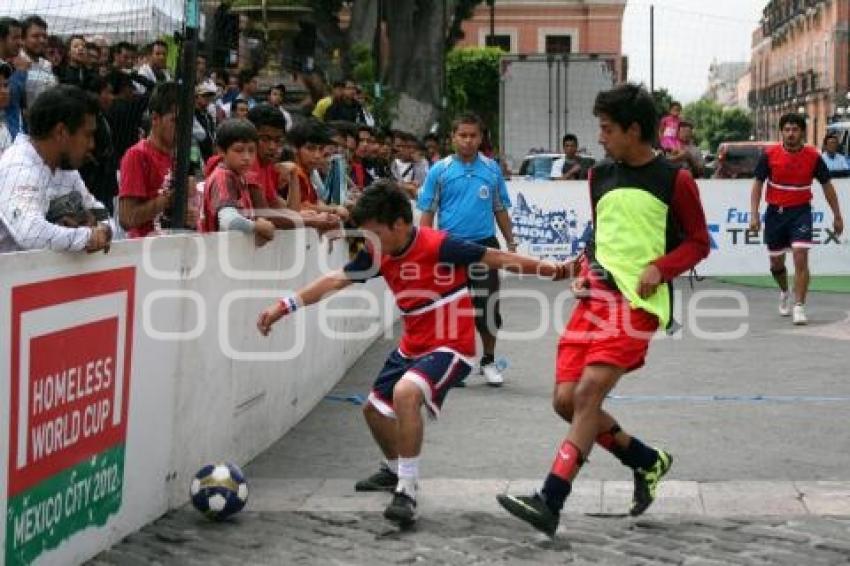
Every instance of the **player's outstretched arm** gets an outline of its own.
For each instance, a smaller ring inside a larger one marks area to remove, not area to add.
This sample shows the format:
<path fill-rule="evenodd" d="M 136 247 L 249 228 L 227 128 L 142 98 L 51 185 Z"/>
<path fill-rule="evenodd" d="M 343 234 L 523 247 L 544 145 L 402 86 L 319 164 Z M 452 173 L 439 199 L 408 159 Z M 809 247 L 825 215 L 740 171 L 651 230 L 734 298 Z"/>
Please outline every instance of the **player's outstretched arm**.
<path fill-rule="evenodd" d="M 264 337 L 269 334 L 274 323 L 283 317 L 303 307 L 316 303 L 333 294 L 349 286 L 352 282 L 346 275 L 343 270 L 338 270 L 329 273 L 315 280 L 292 295 L 281 299 L 260 313 L 257 323 L 258 330 Z"/>
<path fill-rule="evenodd" d="M 480 261 L 492 269 L 504 269 L 511 272 L 527 274 L 536 274 L 541 277 L 550 278 L 554 280 L 561 280 L 578 275 L 580 268 L 580 263 L 578 259 L 561 263 L 554 263 L 537 259 L 519 254 L 488 248 Z"/>

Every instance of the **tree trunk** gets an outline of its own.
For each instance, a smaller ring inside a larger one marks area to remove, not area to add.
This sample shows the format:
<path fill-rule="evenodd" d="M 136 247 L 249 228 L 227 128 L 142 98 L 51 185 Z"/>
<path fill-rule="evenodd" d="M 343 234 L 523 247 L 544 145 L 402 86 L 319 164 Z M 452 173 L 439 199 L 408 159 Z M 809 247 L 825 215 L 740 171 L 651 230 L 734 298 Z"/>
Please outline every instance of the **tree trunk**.
<path fill-rule="evenodd" d="M 447 3 L 446 10 L 449 15 L 453 14 L 455 0 L 399 0 L 391 3 L 386 10 L 387 31 L 389 44 L 389 64 L 387 70 L 387 84 L 400 94 L 399 115 L 396 126 L 420 134 L 425 133 L 438 118 L 440 105 L 443 52 L 445 33 L 443 22 L 443 1 Z"/>
<path fill-rule="evenodd" d="M 361 44 L 372 45 L 377 23 L 377 14 L 378 0 L 356 0 L 352 5 L 352 10 L 351 23 L 348 34 L 349 45 Z"/>

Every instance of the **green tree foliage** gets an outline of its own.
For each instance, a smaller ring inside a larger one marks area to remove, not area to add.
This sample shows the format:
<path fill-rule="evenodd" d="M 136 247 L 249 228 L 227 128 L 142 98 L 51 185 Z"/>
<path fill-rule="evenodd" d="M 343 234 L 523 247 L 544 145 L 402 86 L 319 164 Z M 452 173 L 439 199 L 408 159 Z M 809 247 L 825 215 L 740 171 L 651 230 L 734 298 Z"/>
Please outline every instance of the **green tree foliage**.
<path fill-rule="evenodd" d="M 450 28 L 446 37 L 446 48 L 449 49 L 453 48 L 459 40 L 463 38 L 463 33 L 461 27 L 463 22 L 471 17 L 473 12 L 476 7 L 483 0 L 456 0 L 455 4 L 453 17 L 451 19 Z"/>
<path fill-rule="evenodd" d="M 447 90 L 449 115 L 454 115 L 466 111 L 472 111 L 481 116 L 490 130 L 492 139 L 497 139 L 499 100 L 499 72 L 500 58 L 503 53 L 499 48 L 488 48 L 468 47 L 454 49 L 447 55 Z"/>
<path fill-rule="evenodd" d="M 683 111 L 684 118 L 695 125 L 695 133 L 698 143 L 711 152 L 715 152 L 720 143 L 728 141 L 745 141 L 749 139 L 753 128 L 753 122 L 749 113 L 739 108 L 724 108 L 719 104 L 711 100 L 703 99 L 686 105 Z"/>
<path fill-rule="evenodd" d="M 675 100 L 666 88 L 659 88 L 652 92 L 653 97 L 658 115 L 660 118 L 668 113 L 671 103 Z"/>

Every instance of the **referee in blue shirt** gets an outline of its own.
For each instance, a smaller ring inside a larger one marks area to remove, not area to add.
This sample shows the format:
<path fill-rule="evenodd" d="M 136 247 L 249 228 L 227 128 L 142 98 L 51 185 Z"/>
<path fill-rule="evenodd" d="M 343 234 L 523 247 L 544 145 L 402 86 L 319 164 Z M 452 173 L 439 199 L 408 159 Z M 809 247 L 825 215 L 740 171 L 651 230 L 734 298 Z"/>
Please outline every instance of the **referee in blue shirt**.
<path fill-rule="evenodd" d="M 511 221 L 508 211 L 511 205 L 505 182 L 499 164 L 478 153 L 482 142 L 483 122 L 475 114 L 463 114 L 452 123 L 452 136 L 456 153 L 433 164 L 419 193 L 417 206 L 422 213 L 420 225 L 431 227 L 437 218 L 440 228 L 455 237 L 498 249 L 499 243 L 494 233 L 497 224 L 511 252 L 516 250 Z M 502 323 L 498 302 L 499 272 L 474 263 L 469 269 L 469 284 L 476 313 L 476 326 L 482 340 L 483 354 L 480 364 L 480 373 L 484 375 L 488 384 L 497 387 L 502 385 L 503 378 L 495 363 L 494 356 L 497 332 Z"/>

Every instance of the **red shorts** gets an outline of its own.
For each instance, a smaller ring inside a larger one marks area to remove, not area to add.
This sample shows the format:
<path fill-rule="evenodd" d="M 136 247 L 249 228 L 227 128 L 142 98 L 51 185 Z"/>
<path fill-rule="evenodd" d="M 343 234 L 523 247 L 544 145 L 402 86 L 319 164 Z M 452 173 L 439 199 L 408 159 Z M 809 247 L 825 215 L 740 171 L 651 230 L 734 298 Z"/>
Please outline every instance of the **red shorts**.
<path fill-rule="evenodd" d="M 631 308 L 622 294 L 609 294 L 609 300 L 587 299 L 578 301 L 565 330 L 559 340 L 556 365 L 556 383 L 579 381 L 586 366 L 593 364 L 606 364 L 622 368 L 627 372 L 640 368 L 644 363 L 650 340 L 659 326 L 658 317 L 644 310 Z"/>

